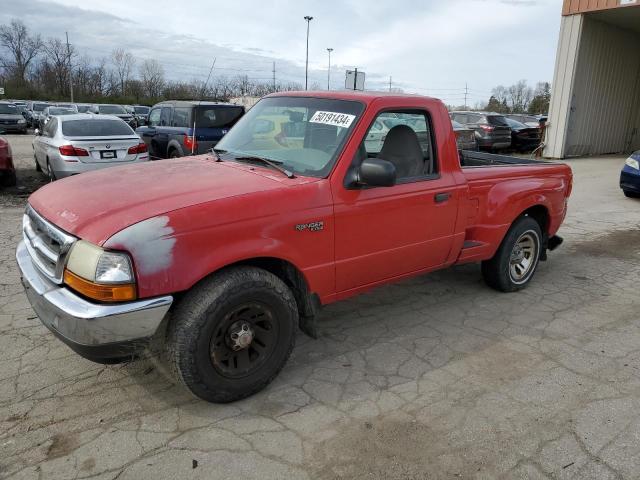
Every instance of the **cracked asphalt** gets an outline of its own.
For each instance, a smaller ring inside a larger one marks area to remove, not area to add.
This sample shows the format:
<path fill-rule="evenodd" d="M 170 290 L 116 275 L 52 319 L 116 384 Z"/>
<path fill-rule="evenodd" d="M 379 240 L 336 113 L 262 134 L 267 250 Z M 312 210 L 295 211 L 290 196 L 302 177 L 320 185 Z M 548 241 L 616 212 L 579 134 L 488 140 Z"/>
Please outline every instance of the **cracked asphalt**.
<path fill-rule="evenodd" d="M 228 479 L 336 479 L 340 478 L 491 479 L 632 479 L 640 477 L 640 295 L 640 202 L 624 198 L 617 185 L 621 156 L 570 161 L 576 179 L 568 217 L 561 232 L 566 243 L 542 264 L 530 288 L 515 294 L 496 293 L 484 285 L 477 265 L 458 267 L 383 288 L 325 309 L 320 320 L 320 339 L 312 340 L 300 335 L 291 360 L 271 386 L 250 399 L 226 405 L 212 405 L 195 399 L 163 373 L 162 363 L 151 358 L 123 365 L 101 366 L 82 359 L 55 338 L 38 322 L 23 293 L 14 259 L 26 194 L 41 182 L 32 168 L 30 137 L 9 137 L 20 165 L 19 178 L 24 188 L 0 194 L 0 478 L 31 479 Z"/>

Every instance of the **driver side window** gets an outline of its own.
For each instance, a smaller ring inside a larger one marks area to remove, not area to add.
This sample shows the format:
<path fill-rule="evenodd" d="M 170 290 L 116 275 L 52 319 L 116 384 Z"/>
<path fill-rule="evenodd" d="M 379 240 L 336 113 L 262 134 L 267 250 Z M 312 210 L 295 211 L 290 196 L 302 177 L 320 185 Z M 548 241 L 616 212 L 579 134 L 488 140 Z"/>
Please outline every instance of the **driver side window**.
<path fill-rule="evenodd" d="M 421 111 L 387 111 L 379 114 L 371 125 L 358 152 L 356 162 L 360 163 L 367 158 L 378 158 L 389 161 L 394 164 L 398 181 L 428 176 L 437 174 L 437 162 L 435 161 L 431 127 L 428 113 Z"/>

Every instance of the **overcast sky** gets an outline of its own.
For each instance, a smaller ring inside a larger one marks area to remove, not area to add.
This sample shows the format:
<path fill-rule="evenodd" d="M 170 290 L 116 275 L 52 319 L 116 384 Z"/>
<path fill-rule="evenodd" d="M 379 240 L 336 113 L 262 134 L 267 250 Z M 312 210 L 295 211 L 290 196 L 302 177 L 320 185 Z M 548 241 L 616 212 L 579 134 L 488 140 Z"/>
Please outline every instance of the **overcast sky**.
<path fill-rule="evenodd" d="M 217 57 L 214 75 L 245 74 L 254 79 L 271 79 L 272 61 L 276 61 L 276 78 L 304 83 L 306 15 L 314 16 L 310 28 L 310 80 L 326 88 L 328 47 L 332 47 L 332 88 L 344 87 L 344 69 L 357 67 L 367 73 L 367 88 L 384 88 L 393 76 L 393 86 L 442 98 L 448 103 L 462 104 L 465 82 L 470 90 L 469 105 L 487 99 L 492 88 L 498 84 L 509 85 L 523 78 L 532 83 L 552 80 L 562 0 L 397 0 L 383 1 L 361 0 L 238 0 L 232 1 L 176 0 L 0 0 L 0 24 L 16 17 L 44 36 L 62 36 L 68 30 L 71 43 L 82 53 L 95 57 L 108 56 L 112 48 L 123 47 L 140 59 L 155 58 L 163 64 L 168 79 L 206 79 L 213 58 Z"/>

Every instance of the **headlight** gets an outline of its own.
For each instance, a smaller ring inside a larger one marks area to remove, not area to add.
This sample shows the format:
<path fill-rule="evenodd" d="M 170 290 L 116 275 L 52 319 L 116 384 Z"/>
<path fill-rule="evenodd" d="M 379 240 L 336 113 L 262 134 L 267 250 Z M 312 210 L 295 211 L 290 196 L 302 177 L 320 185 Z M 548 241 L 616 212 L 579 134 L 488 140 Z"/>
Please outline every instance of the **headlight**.
<path fill-rule="evenodd" d="M 19 124 L 23 124 L 26 123 L 26 120 L 24 119 L 20 119 L 16 122 Z"/>
<path fill-rule="evenodd" d="M 629 157 L 626 161 L 626 165 L 637 170 L 640 170 L 640 162 L 632 157 Z"/>
<path fill-rule="evenodd" d="M 134 300 L 136 296 L 135 278 L 130 257 L 126 253 L 107 251 L 88 242 L 80 240 L 74 244 L 70 253 L 64 275 L 64 282 L 71 288 L 87 297 L 101 301 L 109 302 Z"/>

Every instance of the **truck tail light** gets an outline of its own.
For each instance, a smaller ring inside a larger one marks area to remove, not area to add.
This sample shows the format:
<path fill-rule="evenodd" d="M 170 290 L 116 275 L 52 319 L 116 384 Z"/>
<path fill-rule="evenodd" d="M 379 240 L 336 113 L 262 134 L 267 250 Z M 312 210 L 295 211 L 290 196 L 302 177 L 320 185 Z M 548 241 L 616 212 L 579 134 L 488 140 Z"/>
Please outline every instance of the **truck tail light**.
<path fill-rule="evenodd" d="M 195 134 L 192 136 L 186 134 L 184 135 L 183 144 L 189 152 L 196 152 L 198 147 L 197 141 L 195 137 Z"/>
<path fill-rule="evenodd" d="M 80 157 L 89 156 L 89 152 L 82 148 L 75 147 L 72 145 L 64 145 L 59 147 L 60 154 L 66 156 L 75 156 Z"/>
<path fill-rule="evenodd" d="M 128 154 L 138 154 L 147 152 L 148 150 L 146 143 L 142 142 L 137 145 L 133 146 L 128 149 Z"/>

